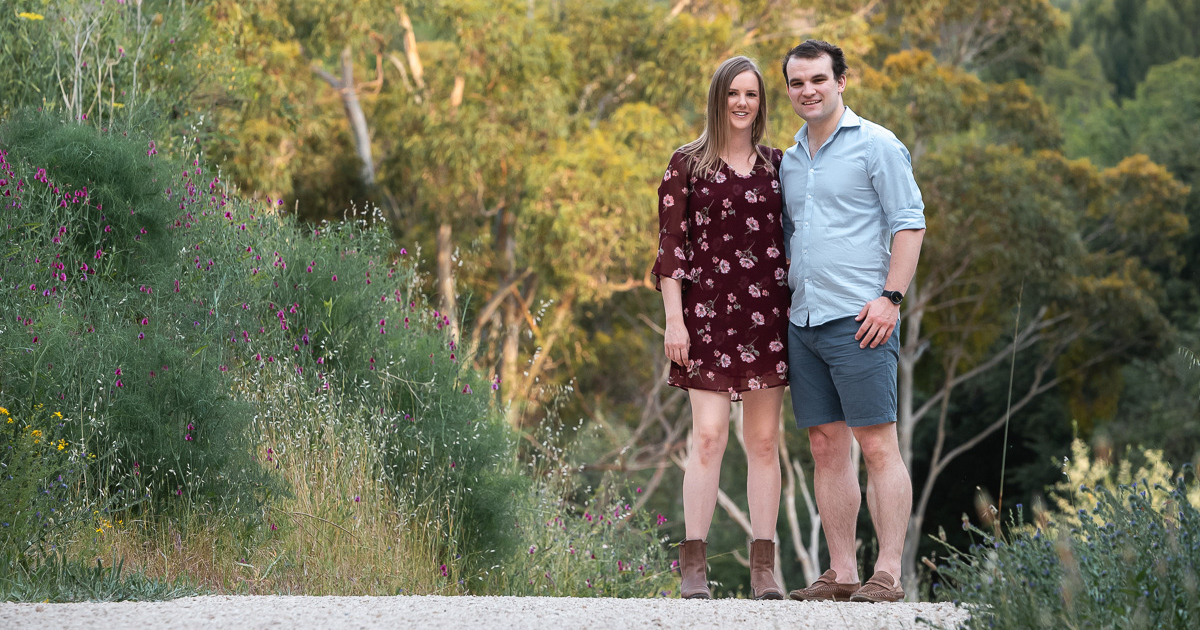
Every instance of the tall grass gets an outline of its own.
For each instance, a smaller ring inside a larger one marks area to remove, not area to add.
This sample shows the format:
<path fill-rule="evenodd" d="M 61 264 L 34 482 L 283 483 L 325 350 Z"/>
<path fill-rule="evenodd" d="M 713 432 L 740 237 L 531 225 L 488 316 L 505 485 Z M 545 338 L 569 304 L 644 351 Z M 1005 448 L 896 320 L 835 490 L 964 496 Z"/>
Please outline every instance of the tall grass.
<path fill-rule="evenodd" d="M 1150 466 L 1142 469 L 1139 481 L 1128 481 L 1129 470 L 1111 471 L 1106 464 L 1087 461 L 1087 452 L 1076 444 L 1074 463 L 1068 459 L 1065 471 L 1075 474 L 1058 487 L 1057 511 L 1034 510 L 1033 522 L 1026 522 L 1024 508 L 1019 505 L 1008 528 L 985 531 L 963 521 L 978 541 L 964 551 L 953 550 L 938 571 L 934 593 L 943 599 L 969 605 L 973 611 L 968 628 L 1194 628 L 1200 620 L 1200 513 L 1196 501 L 1200 487 L 1190 465 L 1173 474 L 1152 451 L 1145 454 Z"/>
<path fill-rule="evenodd" d="M 12 585 L 50 574 L 65 557 L 109 563 L 103 579 L 113 583 L 113 557 L 134 570 L 130 577 L 175 585 L 180 578 L 218 591 L 365 594 L 491 592 L 603 595 L 653 594 L 670 583 L 654 521 L 634 512 L 612 482 L 580 496 L 566 467 L 537 459 L 518 469 L 515 436 L 503 422 L 492 382 L 474 369 L 449 335 L 449 321 L 423 300 L 417 260 L 387 235 L 370 212 L 350 212 L 342 224 L 298 227 L 279 214 L 276 200 L 245 201 L 207 169 L 198 153 L 159 157 L 153 140 L 110 134 L 28 113 L 0 127 L 0 217 L 5 227 L 0 265 L 0 402 L 14 419 L 0 460 L 9 474 L 0 480 L 0 533 Z"/>

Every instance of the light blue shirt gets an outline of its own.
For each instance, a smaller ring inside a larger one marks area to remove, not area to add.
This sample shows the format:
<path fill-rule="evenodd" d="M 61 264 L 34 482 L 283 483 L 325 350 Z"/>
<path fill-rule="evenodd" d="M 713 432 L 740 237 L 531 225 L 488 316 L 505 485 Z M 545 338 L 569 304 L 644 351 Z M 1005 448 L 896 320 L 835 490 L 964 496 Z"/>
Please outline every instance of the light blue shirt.
<path fill-rule="evenodd" d="M 890 239 L 897 231 L 925 228 L 923 200 L 913 176 L 910 153 L 890 130 L 856 115 L 847 106 L 834 132 L 810 159 L 807 124 L 794 136 L 797 143 L 785 151 L 779 171 L 785 202 L 783 221 L 785 253 L 791 259 L 788 280 L 792 295 L 789 320 L 798 326 L 816 326 L 839 318 L 856 316 L 866 303 L 881 296 L 890 266 Z"/>

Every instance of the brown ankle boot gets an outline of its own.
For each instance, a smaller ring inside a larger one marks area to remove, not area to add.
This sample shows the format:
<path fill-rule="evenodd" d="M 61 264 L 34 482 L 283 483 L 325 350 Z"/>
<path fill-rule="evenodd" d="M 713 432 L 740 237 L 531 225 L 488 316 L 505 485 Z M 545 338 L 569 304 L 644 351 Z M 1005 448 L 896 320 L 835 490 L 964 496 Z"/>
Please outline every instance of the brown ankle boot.
<path fill-rule="evenodd" d="M 773 540 L 758 539 L 751 541 L 750 553 L 751 589 L 754 600 L 783 600 L 783 592 L 775 580 L 774 573 L 775 547 Z"/>
<path fill-rule="evenodd" d="M 706 541 L 698 540 L 684 540 L 679 547 L 679 559 L 681 578 L 681 597 L 687 599 L 711 599 L 711 592 L 707 584 L 706 567 Z"/>

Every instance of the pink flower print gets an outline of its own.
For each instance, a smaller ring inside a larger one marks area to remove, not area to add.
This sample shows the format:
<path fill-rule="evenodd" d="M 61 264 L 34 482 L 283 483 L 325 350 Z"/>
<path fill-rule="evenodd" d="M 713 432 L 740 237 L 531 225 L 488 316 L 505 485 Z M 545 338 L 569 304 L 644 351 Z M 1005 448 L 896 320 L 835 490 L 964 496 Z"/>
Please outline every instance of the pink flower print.
<path fill-rule="evenodd" d="M 755 218 L 751 217 L 747 218 L 746 222 L 749 232 L 758 231 L 760 229 L 759 222 Z"/>
<path fill-rule="evenodd" d="M 720 260 L 718 263 L 718 270 L 720 273 L 727 274 L 731 270 L 731 266 L 729 262 L 725 260 Z"/>
<path fill-rule="evenodd" d="M 682 260 L 686 259 L 684 253 L 681 247 L 676 247 L 674 250 L 674 254 L 678 259 Z"/>
<path fill-rule="evenodd" d="M 756 326 L 765 325 L 765 319 L 763 315 L 759 312 L 754 312 L 751 316 L 751 320 L 755 327 Z"/>
<path fill-rule="evenodd" d="M 705 280 L 705 284 L 709 289 L 713 288 L 714 284 L 714 280 L 710 278 Z"/>
<path fill-rule="evenodd" d="M 760 202 L 764 202 L 766 201 L 766 197 L 761 195 L 757 198 Z"/>
<path fill-rule="evenodd" d="M 728 328 L 726 332 L 727 336 L 731 336 L 736 335 L 736 330 L 732 328 Z"/>
<path fill-rule="evenodd" d="M 779 189 L 780 185 L 778 180 L 773 179 L 771 182 L 771 186 L 773 190 L 777 192 Z"/>
<path fill-rule="evenodd" d="M 727 199 L 724 199 L 722 203 L 724 208 L 728 209 L 732 208 L 732 203 L 730 199 L 726 198 Z"/>
<path fill-rule="evenodd" d="M 786 270 L 782 267 L 775 269 L 775 280 L 783 280 L 786 275 Z"/>
<path fill-rule="evenodd" d="M 702 338 L 704 344 L 711 344 L 712 342 L 712 338 L 710 334 L 704 334 Z"/>
<path fill-rule="evenodd" d="M 776 258 L 780 256 L 780 250 L 773 246 L 767 247 L 766 253 L 769 258 Z"/>
<path fill-rule="evenodd" d="M 702 241 L 700 245 L 701 252 L 702 251 L 706 251 L 710 248 L 707 241 Z"/>
<path fill-rule="evenodd" d="M 714 181 L 719 184 L 724 182 L 727 179 L 723 172 L 718 171 L 714 177 Z"/>
<path fill-rule="evenodd" d="M 769 350 L 776 353 L 783 351 L 784 347 L 781 341 L 777 340 L 770 342 Z"/>
<path fill-rule="evenodd" d="M 707 307 L 703 304 L 697 304 L 695 308 L 695 313 L 696 317 L 701 318 L 705 317 L 707 313 Z"/>
<path fill-rule="evenodd" d="M 687 225 L 686 221 L 681 221 L 679 225 L 680 232 L 681 231 L 686 232 L 687 230 Z"/>
<path fill-rule="evenodd" d="M 683 270 L 676 268 L 672 273 L 671 278 L 673 279 L 680 280 L 684 279 L 685 275 Z"/>
<path fill-rule="evenodd" d="M 726 368 L 730 366 L 732 362 L 730 356 L 722 353 L 719 359 L 718 364 L 721 368 Z"/>
<path fill-rule="evenodd" d="M 787 374 L 787 365 L 785 361 L 779 361 L 776 366 L 776 372 L 781 375 Z"/>
<path fill-rule="evenodd" d="M 736 303 L 737 299 L 735 295 L 733 293 L 729 293 L 728 295 L 727 293 L 727 300 L 732 303 Z"/>
<path fill-rule="evenodd" d="M 668 194 L 663 196 L 662 200 L 663 206 L 669 208 L 674 206 L 675 201 L 672 194 Z"/>
<path fill-rule="evenodd" d="M 752 353 L 746 352 L 742 352 L 740 356 L 742 361 L 746 363 L 751 363 L 755 361 L 755 357 Z"/>
<path fill-rule="evenodd" d="M 738 259 L 740 264 L 743 268 L 749 269 L 755 267 L 754 259 L 751 257 L 742 257 Z"/>
<path fill-rule="evenodd" d="M 727 242 L 731 240 L 732 240 L 732 236 L 729 234 L 724 234 L 722 238 L 723 238 L 723 241 Z"/>
<path fill-rule="evenodd" d="M 710 194 L 710 190 L 707 187 L 703 187 L 699 190 L 701 194 L 706 195 Z"/>
<path fill-rule="evenodd" d="M 670 180 L 672 176 L 672 172 L 670 168 L 668 168 L 665 172 L 663 177 L 663 181 L 668 181 Z"/>
<path fill-rule="evenodd" d="M 747 383 L 748 387 L 752 390 L 756 390 L 763 389 L 764 385 L 759 377 L 753 377 Z"/>
<path fill-rule="evenodd" d="M 748 287 L 748 291 L 752 297 L 757 298 L 761 297 L 762 291 L 757 283 Z"/>
<path fill-rule="evenodd" d="M 758 202 L 759 198 L 756 192 L 751 190 L 752 191 L 746 191 L 745 198 L 748 202 L 753 203 Z"/>

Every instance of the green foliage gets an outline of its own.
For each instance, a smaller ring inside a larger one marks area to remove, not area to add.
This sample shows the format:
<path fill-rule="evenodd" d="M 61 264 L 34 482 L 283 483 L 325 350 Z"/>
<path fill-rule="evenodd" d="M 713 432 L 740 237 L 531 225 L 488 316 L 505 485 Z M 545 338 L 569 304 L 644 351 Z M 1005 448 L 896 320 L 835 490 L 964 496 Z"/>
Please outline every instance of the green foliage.
<path fill-rule="evenodd" d="M 450 320 L 424 304 L 410 255 L 394 246 L 373 215 L 338 225 L 299 230 L 272 213 L 274 205 L 242 201 L 216 178 L 206 179 L 198 156 L 175 173 L 135 141 L 78 125 L 42 123 L 38 135 L 1 135 L 12 201 L 5 210 L 14 225 L 63 224 L 63 229 L 9 231 L 7 245 L 13 253 L 0 272 L 10 297 L 0 306 L 5 322 L 22 320 L 0 337 L 4 396 L 31 406 L 57 398 L 70 414 L 91 462 L 83 494 L 150 498 L 153 512 L 202 507 L 254 515 L 280 486 L 256 461 L 250 431 L 257 410 L 243 383 L 266 377 L 320 396 L 345 390 L 352 400 L 349 426 L 365 432 L 375 449 L 371 464 L 399 505 L 419 522 L 429 523 L 446 556 L 463 555 L 472 567 L 514 547 L 512 504 L 528 485 L 515 469 L 515 440 L 498 416 L 488 383 L 443 333 Z M 134 212 L 125 230 L 108 230 L 108 204 Z M 102 226 L 82 253 L 70 238 L 88 225 Z M 122 184 L 140 177 L 161 190 L 128 194 Z M 42 154 L 59 160 L 28 187 Z M 68 193 L 70 215 L 56 218 L 56 199 Z M 100 166 L 117 164 L 125 171 L 114 177 Z M 142 233 L 143 221 L 167 228 Z M 105 195 L 105 211 L 90 193 Z M 88 148 L 63 153 L 61 146 Z M 44 282 L 47 265 L 55 276 Z"/>
<path fill-rule="evenodd" d="M 1200 566 L 1200 541 L 1196 540 L 1200 517 L 1194 499 L 1198 490 L 1195 476 L 1188 467 L 1169 486 L 1151 485 L 1144 481 L 1110 488 L 1079 486 L 1073 502 L 1074 513 L 1043 517 L 1036 527 L 1023 522 L 1023 510 L 1019 507 L 1004 539 L 965 524 L 980 540 L 964 552 L 954 550 L 937 573 L 944 581 L 933 591 L 938 598 L 976 606 L 968 628 L 1191 628 L 1200 614 L 1199 582 L 1195 567 Z"/>
<path fill-rule="evenodd" d="M 59 412 L 50 413 L 39 405 L 27 410 L 0 408 L 0 550 L 25 552 L 38 550 L 66 526 L 72 526 L 91 516 L 86 507 L 71 501 L 71 490 L 81 477 L 84 455 L 83 449 L 69 441 L 74 439 L 72 422 Z"/>
<path fill-rule="evenodd" d="M 532 457 L 527 468 L 536 481 L 531 491 L 519 498 L 518 517 L 514 525 L 524 545 L 492 567 L 485 576 L 478 577 L 486 591 L 515 596 L 636 597 L 670 596 L 675 587 L 674 564 L 669 560 L 658 530 L 666 519 L 634 504 L 640 503 L 642 487 L 631 488 L 617 475 L 607 474 L 594 486 L 583 486 L 583 478 L 574 474 L 563 447 L 553 445 L 555 441 L 567 441 L 572 451 L 582 446 L 577 435 L 547 441 L 548 434 L 541 436 L 545 449 Z M 572 452 L 572 459 L 582 453 Z"/>
<path fill-rule="evenodd" d="M 1131 98 L 1151 67 L 1171 62 L 1182 56 L 1200 56 L 1200 39 L 1196 35 L 1200 30 L 1200 2 L 1194 0 L 1089 0 L 1077 7 L 1071 39 L 1074 44 L 1090 44 L 1099 57 L 1108 82 L 1114 85 L 1118 98 Z"/>
<path fill-rule="evenodd" d="M 54 554 L 30 567 L 7 552 L 0 555 L 0 601 L 21 602 L 73 602 L 160 601 L 205 594 L 204 590 L 181 578 L 173 581 L 164 581 L 150 578 L 138 572 L 124 571 L 124 563 L 120 561 L 106 565 L 98 558 L 94 567 Z"/>
<path fill-rule="evenodd" d="M 202 308 L 169 291 L 169 276 L 182 243 L 170 237 L 167 228 L 179 213 L 162 190 L 170 185 L 166 165 L 153 159 L 155 145 L 73 124 L 56 123 L 50 115 L 22 115 L 0 129 L 0 145 L 5 152 L 10 198 L 6 221 L 34 229 L 10 230 L 6 244 L 12 253 L 0 270 L 9 296 L 0 307 L 6 321 L 23 320 L 0 339 L 4 396 L 28 408 L 58 400 L 57 407 L 76 423 L 80 453 L 88 454 L 88 489 L 112 497 L 124 492 L 126 505 L 143 495 L 164 506 L 187 489 L 189 498 L 252 509 L 265 481 L 248 454 L 246 429 L 252 412 L 228 398 L 229 377 L 212 362 L 191 360 L 207 343 L 179 344 L 179 338 L 197 340 L 203 335 L 191 332 Z"/>

